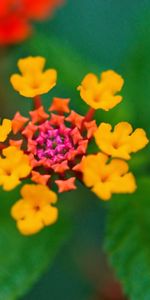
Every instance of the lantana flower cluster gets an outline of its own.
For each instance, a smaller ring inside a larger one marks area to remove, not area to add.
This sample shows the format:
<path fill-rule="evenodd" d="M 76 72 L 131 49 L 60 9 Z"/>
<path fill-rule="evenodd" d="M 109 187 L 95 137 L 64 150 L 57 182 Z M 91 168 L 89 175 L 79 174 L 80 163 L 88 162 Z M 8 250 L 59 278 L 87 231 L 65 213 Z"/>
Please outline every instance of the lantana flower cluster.
<path fill-rule="evenodd" d="M 20 95 L 32 99 L 34 107 L 29 113 L 28 117 L 21 115 L 18 110 L 12 120 L 4 119 L 0 127 L 0 184 L 6 192 L 13 189 L 26 179 L 31 181 L 27 184 L 25 183 L 21 189 L 21 199 L 14 204 L 11 210 L 12 217 L 16 220 L 18 229 L 22 234 L 27 235 L 36 233 L 44 227 L 55 223 L 58 217 L 58 210 L 56 206 L 57 200 L 57 194 L 77 189 L 77 181 L 79 180 L 93 192 L 102 200 L 111 200 L 112 194 L 125 193 L 133 193 L 136 189 L 136 183 L 134 175 L 129 170 L 128 161 L 131 157 L 131 154 L 136 152 L 146 146 L 148 141 L 144 130 L 139 128 L 134 130 L 128 122 L 119 122 L 113 129 L 111 124 L 105 123 L 97 124 L 94 118 L 95 110 L 102 109 L 107 112 L 123 100 L 120 92 L 124 83 L 123 78 L 111 69 L 102 73 L 100 78 L 93 74 L 86 75 L 78 88 L 82 100 L 88 104 L 89 108 L 86 115 L 82 115 L 75 111 L 70 109 L 69 105 L 70 99 L 66 99 L 54 97 L 47 112 L 42 105 L 41 95 L 48 92 L 56 85 L 57 77 L 57 72 L 53 69 L 44 70 L 45 60 L 43 57 L 27 57 L 18 61 L 18 67 L 21 74 L 13 74 L 10 79 L 12 86 Z M 98 149 L 96 153 L 89 153 L 88 146 L 94 140 Z"/>
<path fill-rule="evenodd" d="M 32 30 L 32 21 L 40 21 L 50 16 L 57 7 L 62 4 L 63 0 L 0 0 L 0 44 L 5 45 L 17 43 L 21 42 L 27 38 L 31 34 Z"/>

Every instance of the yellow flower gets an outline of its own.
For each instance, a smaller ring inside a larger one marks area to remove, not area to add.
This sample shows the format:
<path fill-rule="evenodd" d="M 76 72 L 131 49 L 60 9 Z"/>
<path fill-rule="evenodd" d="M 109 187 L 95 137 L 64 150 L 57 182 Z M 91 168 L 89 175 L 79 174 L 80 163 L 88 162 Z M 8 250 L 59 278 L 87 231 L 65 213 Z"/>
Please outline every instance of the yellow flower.
<path fill-rule="evenodd" d="M 53 88 L 56 84 L 57 75 L 56 70 L 52 69 L 47 69 L 49 70 L 43 71 L 43 70 L 45 63 L 45 58 L 39 56 L 37 57 L 28 57 L 23 59 L 19 59 L 18 63 L 18 67 L 22 75 L 17 74 L 13 74 L 10 79 L 14 89 L 20 93 L 23 96 L 31 98 L 46 93 Z"/>
<path fill-rule="evenodd" d="M 118 95 L 115 94 L 119 92 L 120 92 L 124 82 L 123 78 L 112 70 L 109 70 L 102 73 L 100 80 L 98 78 L 95 74 L 91 73 L 87 74 L 81 83 L 81 84 L 78 88 L 81 97 L 88 105 L 94 109 L 103 109 L 103 110 L 107 111 L 117 105 L 117 104 L 121 102 L 122 98 L 122 96 Z"/>
<path fill-rule="evenodd" d="M 4 190 L 8 191 L 14 188 L 20 183 L 20 179 L 28 176 L 31 171 L 31 168 L 29 164 L 29 160 L 28 156 L 23 153 L 23 151 L 22 151 L 17 148 L 13 146 L 8 146 L 10 147 L 3 149 L 2 153 L 4 157 L 0 157 L 0 185 L 2 185 Z"/>
<path fill-rule="evenodd" d="M 0 142 L 4 142 L 7 138 L 8 134 L 11 132 L 12 126 L 12 122 L 8 119 L 4 119 L 2 123 L 2 125 L 0 125 Z"/>
<path fill-rule="evenodd" d="M 103 200 L 109 200 L 113 193 L 131 193 L 135 191 L 136 185 L 134 177 L 132 173 L 128 173 L 128 165 L 125 161 L 118 159 L 114 159 L 109 162 L 108 160 L 108 156 L 102 153 L 98 153 L 97 155 L 89 155 L 83 159 L 82 168 L 83 176 L 83 180 L 86 186 L 90 187 L 93 192 L 99 197 Z"/>
<path fill-rule="evenodd" d="M 135 152 L 145 147 L 149 141 L 148 140 L 146 136 L 146 134 L 144 130 L 139 128 L 134 131 L 132 127 L 129 123 L 125 122 L 120 122 L 114 127 L 114 131 L 112 131 L 112 127 L 110 124 L 106 123 L 101 123 L 99 127 L 95 133 L 95 139 L 97 144 L 102 151 L 113 157 L 116 157 L 126 159 L 130 159 L 130 153 Z"/>
<path fill-rule="evenodd" d="M 11 210 L 11 214 L 13 218 L 17 221 L 17 226 L 20 232 L 25 235 L 30 235 L 36 233 L 41 230 L 44 226 L 47 226 L 52 224 L 55 223 L 58 217 L 58 212 L 57 208 L 54 207 L 50 204 L 54 204 L 57 200 L 57 195 L 46 186 L 42 185 L 41 185 L 28 184 L 23 186 L 21 190 L 22 199 L 21 199 L 15 203 Z"/>

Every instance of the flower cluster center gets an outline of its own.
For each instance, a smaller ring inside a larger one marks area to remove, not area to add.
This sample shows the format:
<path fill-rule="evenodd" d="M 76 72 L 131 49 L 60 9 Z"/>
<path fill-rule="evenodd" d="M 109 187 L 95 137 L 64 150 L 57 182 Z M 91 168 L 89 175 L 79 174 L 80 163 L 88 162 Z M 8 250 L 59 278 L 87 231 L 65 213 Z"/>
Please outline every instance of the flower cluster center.
<path fill-rule="evenodd" d="M 36 142 L 36 155 L 39 160 L 47 158 L 48 159 L 52 160 L 53 163 L 59 163 L 67 159 L 68 154 L 70 150 L 74 150 L 74 148 L 72 140 L 70 135 L 71 131 L 71 129 L 66 127 L 61 127 L 59 128 L 49 128 L 48 130 L 44 131 L 40 130 L 39 134 L 35 140 Z"/>

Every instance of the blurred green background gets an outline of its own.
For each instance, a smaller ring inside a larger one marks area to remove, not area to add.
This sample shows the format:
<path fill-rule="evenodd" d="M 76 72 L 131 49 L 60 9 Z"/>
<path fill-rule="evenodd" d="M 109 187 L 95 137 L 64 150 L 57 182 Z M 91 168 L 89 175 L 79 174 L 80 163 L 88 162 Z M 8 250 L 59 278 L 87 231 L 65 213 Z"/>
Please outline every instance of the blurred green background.
<path fill-rule="evenodd" d="M 150 133 L 149 119 L 150 107 L 150 60 L 149 56 L 150 44 L 150 0 L 127 0 L 123 1 L 117 0 L 68 0 L 65 5 L 56 12 L 53 19 L 40 24 L 35 24 L 38 32 L 35 37 L 22 45 L 12 49 L 14 55 L 9 53 L 3 58 L 7 61 L 8 67 L 2 60 L 1 70 L 5 70 L 7 74 L 5 78 L 0 74 L 0 80 L 3 84 L 1 106 L 3 115 L 13 115 L 17 107 L 24 113 L 24 108 L 19 97 L 9 87 L 7 92 L 4 87 L 8 82 L 9 75 L 16 70 L 16 60 L 21 56 L 38 54 L 45 55 L 48 60 L 48 65 L 56 66 L 60 71 L 60 82 L 55 93 L 65 97 L 72 96 L 72 106 L 77 108 L 78 112 L 86 110 L 85 106 L 80 104 L 78 94 L 74 89 L 85 74 L 89 71 L 99 72 L 104 69 L 112 68 L 125 77 L 124 102 L 117 109 L 110 113 L 97 116 L 99 120 L 108 120 L 114 123 L 121 120 L 132 121 L 133 124 L 143 127 Z M 70 300 L 113 300 L 124 299 L 116 294 L 106 298 L 101 294 L 105 284 L 109 289 L 109 282 L 112 277 L 111 271 L 108 267 L 102 247 L 105 229 L 106 204 L 97 200 L 93 195 L 82 188 L 78 192 L 66 195 L 65 206 L 71 213 L 74 209 L 72 234 L 69 240 L 61 250 L 51 268 L 22 300 L 45 300 L 49 299 L 56 300 L 61 299 Z M 149 174 L 149 167 L 147 158 L 150 152 L 146 149 L 144 157 L 139 155 L 138 161 L 133 159 L 133 166 L 138 174 L 140 164 L 140 173 Z M 10 103 L 10 92 L 14 100 L 11 107 Z M 26 103 L 26 112 L 30 106 L 30 103 Z M 49 99 L 45 98 L 47 104 Z"/>

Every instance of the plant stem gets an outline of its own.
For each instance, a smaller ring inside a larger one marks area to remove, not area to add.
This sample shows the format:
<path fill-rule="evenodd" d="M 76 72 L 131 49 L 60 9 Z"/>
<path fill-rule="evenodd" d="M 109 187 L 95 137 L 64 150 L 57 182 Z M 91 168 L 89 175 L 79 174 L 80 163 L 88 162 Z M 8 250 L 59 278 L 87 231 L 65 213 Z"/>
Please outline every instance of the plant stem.
<path fill-rule="evenodd" d="M 93 117 L 95 113 L 95 109 L 91 108 L 90 108 L 85 116 L 84 122 L 87 122 L 92 121 Z"/>
<path fill-rule="evenodd" d="M 39 96 L 35 96 L 33 100 L 34 102 L 34 108 L 37 109 L 42 106 L 42 104 L 41 97 Z"/>

